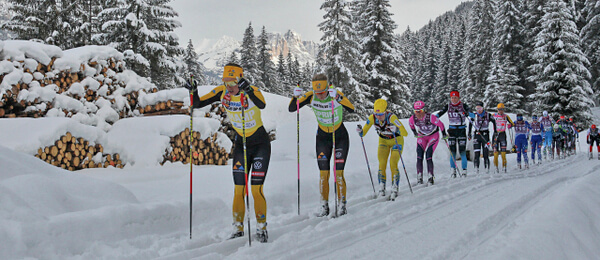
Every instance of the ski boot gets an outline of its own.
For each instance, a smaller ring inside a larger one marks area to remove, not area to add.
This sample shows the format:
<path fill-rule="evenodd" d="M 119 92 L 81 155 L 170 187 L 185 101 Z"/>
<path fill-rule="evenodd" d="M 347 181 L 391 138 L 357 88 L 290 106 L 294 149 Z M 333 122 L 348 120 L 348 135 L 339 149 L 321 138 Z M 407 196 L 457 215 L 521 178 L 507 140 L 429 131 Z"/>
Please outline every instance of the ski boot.
<path fill-rule="evenodd" d="M 524 167 L 525 165 L 525 169 L 529 169 L 529 163 L 527 162 L 525 162 Z"/>
<path fill-rule="evenodd" d="M 266 228 L 267 224 L 266 222 L 264 223 L 258 223 L 256 232 L 255 237 L 256 240 L 262 243 L 266 243 L 268 240 L 268 233 Z"/>
<path fill-rule="evenodd" d="M 341 201 L 338 212 L 338 216 L 342 216 L 347 214 L 346 203 L 344 200 L 342 203 Z"/>
<path fill-rule="evenodd" d="M 398 195 L 398 186 L 394 185 L 392 185 L 392 190 L 390 196 L 390 200 L 394 201 L 395 199 Z"/>
<path fill-rule="evenodd" d="M 417 185 L 418 184 L 423 184 L 423 179 L 421 175 L 420 177 L 418 177 Z"/>
<path fill-rule="evenodd" d="M 499 167 L 496 167 L 495 173 L 498 173 L 496 174 L 500 173 Z"/>
<path fill-rule="evenodd" d="M 507 168 L 504 164 L 503 168 L 503 172 L 506 173 L 507 173 Z"/>
<path fill-rule="evenodd" d="M 233 225 L 233 232 L 230 236 L 229 239 L 233 239 L 235 238 L 244 236 L 244 230 L 243 223 L 241 222 L 235 222 L 231 225 Z"/>
<path fill-rule="evenodd" d="M 593 158 L 593 154 L 591 153 L 589 153 L 589 160 L 592 160 Z"/>
<path fill-rule="evenodd" d="M 536 163 L 536 162 L 535 158 L 532 158 L 532 165 L 535 165 Z"/>
<path fill-rule="evenodd" d="M 456 178 L 457 176 L 457 169 L 456 168 L 452 168 L 451 178 L 452 176 L 452 178 Z"/>
<path fill-rule="evenodd" d="M 429 177 L 428 181 L 428 185 L 434 185 L 434 177 L 432 176 L 433 177 Z"/>
<path fill-rule="evenodd" d="M 518 163 L 518 168 L 521 169 L 522 169 L 521 163 Z"/>
<path fill-rule="evenodd" d="M 462 173 L 461 171 L 461 176 L 464 177 L 468 176 L 467 175 L 467 169 L 463 169 Z"/>
<path fill-rule="evenodd" d="M 476 174 L 479 174 L 479 168 L 477 166 L 476 170 Z"/>
<path fill-rule="evenodd" d="M 384 197 L 386 193 L 385 188 L 385 183 L 380 183 L 379 191 L 378 192 L 378 196 L 380 197 Z"/>
<path fill-rule="evenodd" d="M 329 210 L 328 201 L 322 201 L 322 205 L 320 210 L 317 214 L 317 217 L 324 217 L 329 215 Z"/>

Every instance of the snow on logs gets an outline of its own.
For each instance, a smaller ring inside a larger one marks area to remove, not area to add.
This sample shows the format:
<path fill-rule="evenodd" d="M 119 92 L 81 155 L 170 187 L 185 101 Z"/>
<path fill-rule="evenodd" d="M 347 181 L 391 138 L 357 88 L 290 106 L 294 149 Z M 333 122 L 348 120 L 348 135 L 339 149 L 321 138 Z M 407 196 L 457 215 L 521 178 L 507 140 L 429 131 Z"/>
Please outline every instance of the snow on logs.
<path fill-rule="evenodd" d="M 226 165 L 229 158 L 229 154 L 226 149 L 221 147 L 216 143 L 217 137 L 217 133 L 216 133 L 202 141 L 200 132 L 194 131 L 192 135 L 192 162 L 196 165 Z M 160 164 L 163 164 L 168 161 L 171 162 L 182 162 L 185 164 L 189 163 L 190 159 L 190 147 L 189 143 L 190 139 L 190 129 L 187 128 L 170 139 L 170 145 L 165 152 L 164 161 Z"/>
<path fill-rule="evenodd" d="M 58 167 L 72 171 L 89 168 L 106 168 L 110 166 L 119 168 L 123 168 L 124 165 L 120 158 L 120 154 L 105 154 L 102 144 L 92 144 L 83 138 L 78 138 L 68 132 L 62 136 L 52 145 L 38 149 L 36 157 L 48 163 Z"/>
<path fill-rule="evenodd" d="M 141 114 L 181 114 L 185 113 L 183 100 L 189 96 L 180 94 L 162 93 L 159 98 L 148 98 L 159 91 L 153 83 L 125 68 L 124 55 L 112 48 L 105 46 L 87 46 L 63 51 L 55 46 L 26 41 L 5 41 L 4 46 L 0 47 L 0 118 L 59 116 L 72 117 L 79 113 L 79 120 L 84 114 L 91 118 L 98 117 L 111 125 L 116 120 Z M 168 100 L 175 95 L 178 100 Z"/>

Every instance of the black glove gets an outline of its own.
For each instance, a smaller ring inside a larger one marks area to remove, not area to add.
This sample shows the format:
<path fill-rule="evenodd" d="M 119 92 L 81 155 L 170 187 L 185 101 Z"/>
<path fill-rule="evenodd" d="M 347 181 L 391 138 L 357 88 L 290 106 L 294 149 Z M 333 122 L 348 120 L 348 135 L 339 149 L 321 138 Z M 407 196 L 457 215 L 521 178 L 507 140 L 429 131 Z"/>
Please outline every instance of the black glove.
<path fill-rule="evenodd" d="M 243 78 L 240 78 L 238 81 L 238 85 L 239 89 L 245 91 L 243 92 L 249 93 L 253 91 L 249 82 Z"/>
<path fill-rule="evenodd" d="M 472 136 L 469 132 L 468 136 L 468 140 L 471 140 L 472 138 Z"/>
<path fill-rule="evenodd" d="M 196 90 L 197 86 L 197 82 L 196 80 L 190 81 L 192 80 L 188 80 L 184 86 L 187 89 L 191 91 L 192 91 Z"/>

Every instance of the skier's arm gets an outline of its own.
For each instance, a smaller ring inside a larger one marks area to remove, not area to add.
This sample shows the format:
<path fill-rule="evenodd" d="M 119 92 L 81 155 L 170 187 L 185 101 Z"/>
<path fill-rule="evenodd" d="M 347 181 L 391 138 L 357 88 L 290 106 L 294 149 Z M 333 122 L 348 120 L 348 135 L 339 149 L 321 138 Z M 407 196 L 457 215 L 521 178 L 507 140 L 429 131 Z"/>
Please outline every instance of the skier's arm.
<path fill-rule="evenodd" d="M 436 115 L 438 118 L 444 115 L 448 110 L 448 105 L 445 105 Z"/>
<path fill-rule="evenodd" d="M 514 124 L 510 117 L 511 116 L 506 115 L 508 123 L 509 123 L 509 128 L 514 127 Z"/>
<path fill-rule="evenodd" d="M 194 103 L 193 101 L 194 108 L 201 108 L 205 106 L 209 105 L 215 102 L 220 101 L 222 94 L 225 90 L 226 89 L 224 85 L 222 85 L 215 88 L 208 93 L 204 95 L 200 98 L 196 89 L 194 92 L 194 97 L 193 95 Z"/>
<path fill-rule="evenodd" d="M 396 126 L 398 131 L 399 131 L 401 136 L 406 136 L 408 135 L 407 131 L 403 125 L 398 119 L 396 115 L 392 115 L 390 118 L 390 122 Z"/>
<path fill-rule="evenodd" d="M 473 126 L 472 122 L 474 121 L 469 121 L 468 132 L 468 136 L 471 136 L 472 132 L 472 124 Z"/>
<path fill-rule="evenodd" d="M 409 118 L 409 126 L 411 129 L 415 137 L 419 136 L 418 135 L 418 134 L 415 128 L 414 119 L 414 115 Z"/>
<path fill-rule="evenodd" d="M 338 90 L 337 93 L 336 101 L 342 105 L 348 112 L 353 113 L 355 109 L 354 105 L 345 97 L 343 93 Z"/>
<path fill-rule="evenodd" d="M 299 106 L 301 108 L 306 105 L 310 104 L 310 103 L 312 99 L 313 93 L 311 90 L 303 95 L 298 99 L 300 103 Z M 296 106 L 296 102 L 297 98 L 296 97 L 292 97 L 291 102 L 290 100 L 289 109 L 288 107 L 289 112 L 295 112 L 297 108 Z"/>
<path fill-rule="evenodd" d="M 367 120 L 365 125 L 362 130 L 363 137 L 365 135 L 366 135 L 369 130 L 373 124 L 374 120 L 374 116 L 372 115 L 370 115 Z"/>
<path fill-rule="evenodd" d="M 259 109 L 263 109 L 266 107 L 266 103 L 264 97 L 258 88 L 254 86 L 252 86 L 251 85 L 252 91 L 245 92 L 253 102 Z"/>
<path fill-rule="evenodd" d="M 489 120 L 492 124 L 494 132 L 495 134 L 496 130 L 496 121 L 492 115 L 488 113 L 487 115 Z"/>
<path fill-rule="evenodd" d="M 439 127 L 441 132 L 444 133 L 445 133 L 445 127 L 444 125 L 438 117 L 432 114 L 431 117 L 431 123 Z"/>

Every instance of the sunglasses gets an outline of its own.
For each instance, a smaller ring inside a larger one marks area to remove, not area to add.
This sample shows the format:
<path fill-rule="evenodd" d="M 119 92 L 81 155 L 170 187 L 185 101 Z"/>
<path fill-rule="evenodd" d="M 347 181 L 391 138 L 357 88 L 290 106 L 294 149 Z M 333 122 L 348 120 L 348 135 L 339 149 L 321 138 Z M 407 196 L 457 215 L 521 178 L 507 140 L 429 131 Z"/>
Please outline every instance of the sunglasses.
<path fill-rule="evenodd" d="M 415 114 L 416 113 L 424 112 L 424 109 L 419 109 L 421 110 L 414 110 Z"/>
<path fill-rule="evenodd" d="M 506 109 L 501 108 L 496 110 L 500 111 L 504 111 Z"/>
<path fill-rule="evenodd" d="M 385 115 L 385 113 L 374 113 L 375 116 L 381 116 Z"/>
<path fill-rule="evenodd" d="M 235 81 L 228 81 L 224 82 L 224 85 L 228 87 L 232 87 L 237 85 L 238 83 Z"/>

